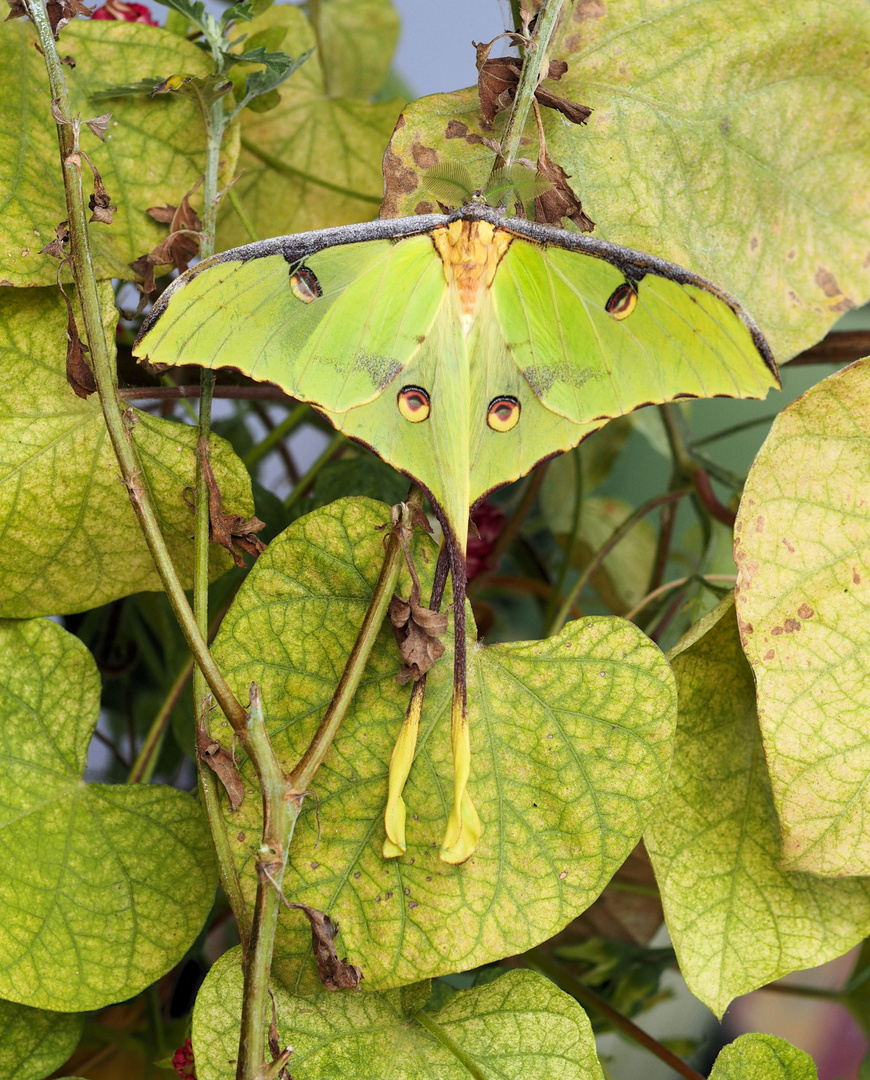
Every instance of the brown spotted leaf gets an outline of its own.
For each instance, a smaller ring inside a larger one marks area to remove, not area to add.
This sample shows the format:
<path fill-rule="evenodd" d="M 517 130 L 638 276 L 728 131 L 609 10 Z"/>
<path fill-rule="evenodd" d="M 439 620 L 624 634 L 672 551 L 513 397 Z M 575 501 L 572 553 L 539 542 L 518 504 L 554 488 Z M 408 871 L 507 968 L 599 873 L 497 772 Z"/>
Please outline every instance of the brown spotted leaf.
<path fill-rule="evenodd" d="M 779 415 L 749 474 L 736 523 L 735 559 L 738 565 L 737 602 L 743 645 L 757 679 L 759 716 L 776 807 L 782 829 L 784 864 L 790 869 L 826 875 L 870 875 L 870 730 L 870 491 L 870 360 L 864 359 L 819 383 Z"/>

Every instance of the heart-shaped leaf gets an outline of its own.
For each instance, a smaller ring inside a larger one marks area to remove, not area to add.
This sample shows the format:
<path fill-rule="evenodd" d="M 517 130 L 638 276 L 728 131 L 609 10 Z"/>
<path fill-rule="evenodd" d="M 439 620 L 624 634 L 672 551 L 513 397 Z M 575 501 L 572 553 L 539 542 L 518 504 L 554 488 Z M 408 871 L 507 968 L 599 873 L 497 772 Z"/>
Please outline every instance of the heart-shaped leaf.
<path fill-rule="evenodd" d="M 804 1051 L 775 1036 L 757 1033 L 743 1034 L 719 1053 L 710 1076 L 710 1080 L 817 1080 L 818 1074 L 812 1058 Z"/>
<path fill-rule="evenodd" d="M 0 621 L 0 709 L 4 718 L 4 749 L 0 767 L 0 996 L 39 1008 L 91 1010 L 135 995 L 172 967 L 192 943 L 213 904 L 216 877 L 211 836 L 199 807 L 186 793 L 163 786 L 85 784 L 82 779 L 88 746 L 99 713 L 100 679 L 91 656 L 79 640 L 49 620 Z"/>
<path fill-rule="evenodd" d="M 83 1020 L 80 1015 L 39 1010 L 8 1001 L 0 1000 L 0 1075 L 21 1080 L 41 1080 L 63 1064 L 75 1049 L 81 1035 Z"/>
<path fill-rule="evenodd" d="M 90 102 L 87 96 L 98 90 L 131 85 L 149 78 L 153 84 L 176 72 L 204 76 L 212 69 L 208 55 L 182 37 L 157 27 L 112 20 L 74 20 L 61 31 L 60 51 L 72 54 L 76 66 L 63 69 L 70 90 L 72 114 L 86 117 L 112 112 L 104 144 L 84 133 L 81 139 L 117 209 L 113 225 L 93 224 L 88 232 L 99 277 L 135 278 L 129 264 L 165 239 L 168 231 L 145 213 L 151 207 L 178 203 L 205 171 L 206 138 L 197 103 L 169 93 L 150 100 L 147 91 Z M 56 281 L 57 261 L 38 252 L 55 237 L 55 226 L 67 215 L 55 123 L 49 108 L 50 95 L 44 59 L 36 49 L 33 25 L 20 20 L 0 24 L 0 65 L 6 76 L 0 85 L 0 187 L 6 198 L 0 224 L 0 285 L 50 285 Z M 234 123 L 224 137 L 221 153 L 221 183 L 226 183 L 233 173 L 238 152 L 238 126 Z M 90 172 L 84 164 L 83 186 L 90 184 Z"/>
<path fill-rule="evenodd" d="M 758 727 L 752 671 L 741 649 L 733 605 L 730 596 L 693 628 L 670 655 L 678 689 L 680 709 L 673 763 L 663 797 L 645 838 L 659 884 L 667 925 L 685 978 L 692 992 L 720 1017 L 734 998 L 795 970 L 815 966 L 842 954 L 870 932 L 870 883 L 866 880 L 827 880 L 811 874 L 788 872 L 781 867 L 780 835 Z"/>
<path fill-rule="evenodd" d="M 456 993 L 436 1012 L 423 1007 L 429 995 L 425 983 L 383 993 L 338 992 L 305 999 L 291 995 L 280 983 L 274 986 L 280 1039 L 294 1047 L 289 1066 L 296 1080 L 436 1080 L 467 1080 L 468 1076 L 528 1080 L 603 1080 L 590 1023 L 579 1004 L 544 977 L 528 971 L 512 970 L 490 983 Z M 192 1036 L 198 1076 L 201 1080 L 233 1080 L 238 1049 L 242 993 L 241 950 L 235 949 L 221 957 L 211 970 L 196 1000 Z"/>
<path fill-rule="evenodd" d="M 376 216 L 383 187 L 381 163 L 384 150 L 400 112 L 401 101 L 371 102 L 363 85 L 353 96 L 334 96 L 325 89 L 323 59 L 317 51 L 279 88 L 280 103 L 263 114 L 247 110 L 242 113 L 242 151 L 239 163 L 245 171 L 234 188 L 259 237 L 355 222 Z M 244 32 L 253 35 L 272 29 L 283 31 L 272 46 L 296 57 L 317 45 L 313 29 L 298 6 L 276 5 L 244 27 Z M 227 206 L 219 221 L 218 239 L 223 248 L 251 240 L 237 214 Z M 345 77 L 338 71 L 339 82 L 344 87 Z M 330 39 L 330 49 L 338 45 Z M 323 4 L 323 12 L 332 5 Z"/>
<path fill-rule="evenodd" d="M 756 459 L 746 483 L 736 526 L 735 558 L 738 564 L 737 607 L 744 647 L 758 682 L 759 717 L 783 838 L 783 857 L 788 868 L 828 875 L 870 875 L 870 788 L 870 733 L 867 722 L 870 701 L 870 497 L 870 361 L 862 360 L 816 385 L 780 414 Z"/>
<path fill-rule="evenodd" d="M 31 290 L 0 289 L 0 531 L 0 616 L 20 617 L 81 611 L 134 592 L 162 587 L 125 489 L 96 394 L 82 400 L 69 388 L 64 371 L 66 308 L 56 288 Z M 183 580 L 191 581 L 193 561 L 193 516 L 183 494 L 194 482 L 197 429 L 134 411 L 132 433 L 172 556 Z M 248 473 L 227 442 L 213 436 L 211 460 L 227 509 L 248 516 L 254 511 Z M 212 544 L 209 563 L 214 578 L 233 565 L 228 552 Z M 101 296 L 113 339 L 116 314 L 110 283 L 103 284 Z"/>
<path fill-rule="evenodd" d="M 842 312 L 870 297 L 870 216 L 863 181 L 870 167 L 870 132 L 863 120 L 866 109 L 866 57 L 870 41 L 870 8 L 864 0 L 824 0 L 812 6 L 779 5 L 774 11 L 748 0 L 709 0 L 670 3 L 652 17 L 644 0 L 625 0 L 618 4 L 590 0 L 573 5 L 550 48 L 550 57 L 568 62 L 568 73 L 547 88 L 594 110 L 586 126 L 568 123 L 553 109 L 542 109 L 550 157 L 563 166 L 596 226 L 594 236 L 663 256 L 706 276 L 738 297 L 755 316 L 781 361 L 817 341 Z M 500 138 L 503 113 L 491 128 L 482 123 L 476 89 L 421 99 L 407 107 L 385 157 L 385 216 L 438 210 L 418 187 L 425 169 L 444 161 L 467 164 L 482 185 L 493 164 L 492 140 Z M 520 154 L 535 158 L 537 137 L 533 120 Z"/>
<path fill-rule="evenodd" d="M 451 799 L 450 711 L 452 648 L 429 673 L 420 740 L 406 791 L 408 849 L 404 858 L 385 861 L 382 855 L 388 762 L 410 695 L 396 680 L 402 662 L 390 629 L 383 628 L 353 704 L 314 784 L 320 820 L 311 801 L 297 824 L 285 887 L 289 899 L 326 911 L 341 924 L 339 950 L 363 970 L 367 988 L 388 987 L 483 963 L 529 948 L 552 935 L 591 904 L 636 844 L 668 770 L 675 705 L 672 676 L 659 650 L 632 625 L 612 617 L 577 620 L 551 640 L 484 647 L 469 641 L 468 692 L 472 747 L 470 790 L 485 829 L 477 852 L 464 866 L 448 866 L 437 857 Z M 356 637 L 382 561 L 383 525 L 391 518 L 386 506 L 362 499 L 342 500 L 302 518 L 273 542 L 240 590 L 215 643 L 215 658 L 240 693 L 253 681 L 260 685 L 273 745 L 286 771 L 300 758 L 330 698 Z M 278 930 L 275 966 L 289 986 L 316 989 L 310 967 L 299 967 L 311 948 L 308 925 L 298 912 L 283 912 Z M 254 864 L 261 828 L 259 801 L 248 798 L 238 812 L 227 814 L 228 830 L 248 896 L 255 886 Z M 427 539 L 417 544 L 417 567 L 427 589 L 435 562 L 434 547 Z M 398 592 L 407 597 L 411 581 L 405 576 Z M 248 763 L 242 772 L 253 786 Z"/>

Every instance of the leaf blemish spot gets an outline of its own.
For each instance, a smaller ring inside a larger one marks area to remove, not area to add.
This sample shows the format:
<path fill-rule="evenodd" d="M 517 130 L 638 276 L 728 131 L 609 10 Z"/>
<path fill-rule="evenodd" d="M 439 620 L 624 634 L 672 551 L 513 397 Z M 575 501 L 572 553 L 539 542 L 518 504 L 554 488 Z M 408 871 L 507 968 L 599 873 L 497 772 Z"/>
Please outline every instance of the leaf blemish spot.
<path fill-rule="evenodd" d="M 797 611 L 798 616 L 804 620 L 812 618 L 814 615 L 814 609 L 812 609 L 808 603 L 804 602 Z"/>
<path fill-rule="evenodd" d="M 774 659 L 775 655 L 775 650 L 769 649 L 764 655 L 764 659 L 768 661 Z"/>

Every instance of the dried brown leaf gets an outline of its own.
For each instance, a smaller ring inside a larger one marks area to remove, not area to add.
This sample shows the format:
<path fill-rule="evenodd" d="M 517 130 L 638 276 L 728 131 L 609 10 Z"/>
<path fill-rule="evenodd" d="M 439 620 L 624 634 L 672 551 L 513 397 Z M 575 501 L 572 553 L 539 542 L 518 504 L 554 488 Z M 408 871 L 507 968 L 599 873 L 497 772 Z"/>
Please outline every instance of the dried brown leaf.
<path fill-rule="evenodd" d="M 221 545 L 229 551 L 238 567 L 244 569 L 246 564 L 241 552 L 245 552 L 255 558 L 265 550 L 266 545 L 255 535 L 265 527 L 265 523 L 253 516 L 246 520 L 242 515 L 227 513 L 222 506 L 222 496 L 211 466 L 208 454 L 208 443 L 200 442 L 198 451 L 201 460 L 209 498 L 209 516 L 210 520 L 209 541 Z"/>
<path fill-rule="evenodd" d="M 567 183 L 570 178 L 563 168 L 549 157 L 539 109 L 536 102 L 535 109 L 540 146 L 536 169 L 537 175 L 550 182 L 551 186 L 535 198 L 535 222 L 560 226 L 563 218 L 571 219 L 581 232 L 591 232 L 594 228 L 594 223 L 583 210 L 579 197 Z"/>
<path fill-rule="evenodd" d="M 107 113 L 84 122 L 91 132 L 102 141 L 105 141 L 106 131 L 113 113 Z"/>
<path fill-rule="evenodd" d="M 59 259 L 65 259 L 68 255 L 68 242 L 69 236 L 68 225 L 68 221 L 63 221 L 56 226 L 56 232 L 55 239 L 38 251 L 41 254 L 47 254 Z"/>
<path fill-rule="evenodd" d="M 208 765 L 217 776 L 225 788 L 232 811 L 238 810 L 244 800 L 245 790 L 244 784 L 233 757 L 218 741 L 210 737 L 202 725 L 197 729 L 196 740 L 197 758 Z"/>
<path fill-rule="evenodd" d="M 80 339 L 71 304 L 62 287 L 58 286 L 66 303 L 68 315 L 66 373 L 67 380 L 74 393 L 80 398 L 85 399 L 97 390 L 93 372 L 86 360 L 84 354 L 89 351 L 87 346 L 82 343 Z"/>
<path fill-rule="evenodd" d="M 64 125 L 69 125 L 71 122 L 65 117 L 60 108 L 60 99 L 56 98 L 51 101 L 50 111 L 53 118 L 57 124 Z"/>
<path fill-rule="evenodd" d="M 311 926 L 313 951 L 321 983 L 329 990 L 350 989 L 359 990 L 359 985 L 363 976 L 360 968 L 347 963 L 347 959 L 339 960 L 334 944 L 334 940 L 338 932 L 338 926 L 327 914 L 303 904 L 285 901 L 288 907 L 303 911 Z"/>
<path fill-rule="evenodd" d="M 512 104 L 523 68 L 523 62 L 515 57 L 486 58 L 492 42 L 485 46 L 477 46 L 478 56 L 478 90 L 482 114 L 491 123 L 497 113 L 509 108 Z M 592 112 L 590 108 L 554 94 L 540 84 L 535 91 L 535 98 L 543 106 L 556 109 L 574 123 L 585 123 Z M 548 70 L 548 77 L 558 81 L 569 68 L 565 61 L 551 61 Z"/>
<path fill-rule="evenodd" d="M 10 9 L 5 21 L 17 18 L 24 17 L 28 15 L 27 9 L 22 0 L 9 0 L 9 5 Z"/>
<path fill-rule="evenodd" d="M 102 181 L 100 174 L 89 161 L 94 174 L 94 191 L 89 200 L 89 208 L 92 212 L 90 222 L 99 222 L 112 225 L 114 214 L 117 210 L 117 206 L 111 204 L 111 198 Z"/>

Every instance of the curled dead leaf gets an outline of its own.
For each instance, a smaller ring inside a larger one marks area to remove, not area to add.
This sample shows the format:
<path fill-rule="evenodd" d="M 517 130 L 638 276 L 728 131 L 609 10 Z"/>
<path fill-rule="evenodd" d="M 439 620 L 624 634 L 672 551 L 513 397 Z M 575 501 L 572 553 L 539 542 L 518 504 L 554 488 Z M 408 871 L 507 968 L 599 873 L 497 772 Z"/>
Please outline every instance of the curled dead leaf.
<path fill-rule="evenodd" d="M 255 535 L 265 527 L 265 523 L 254 516 L 246 519 L 241 515 L 226 512 L 222 505 L 222 496 L 210 463 L 207 444 L 201 440 L 198 448 L 209 497 L 209 541 L 220 545 L 229 551 L 238 567 L 244 569 L 246 564 L 241 552 L 245 552 L 255 558 L 265 550 L 266 545 Z M 192 490 L 186 488 L 186 493 Z"/>
<path fill-rule="evenodd" d="M 487 121 L 491 123 L 498 112 L 511 108 L 523 68 L 523 61 L 516 57 L 487 58 L 493 41 L 485 45 L 477 45 L 478 89 L 481 111 Z M 588 107 L 558 96 L 540 84 L 535 91 L 535 99 L 543 106 L 555 109 L 575 124 L 584 124 L 593 111 Z M 547 73 L 547 78 L 559 80 L 569 68 L 563 60 L 550 61 Z"/>
<path fill-rule="evenodd" d="M 361 969 L 338 958 L 334 943 L 338 930 L 338 925 L 327 914 L 303 904 L 284 901 L 288 907 L 302 911 L 310 922 L 312 936 L 312 947 L 317 966 L 320 980 L 324 987 L 329 990 L 350 989 L 358 990 L 363 977 Z"/>
<path fill-rule="evenodd" d="M 447 613 L 437 613 L 419 604 L 419 591 L 415 600 L 413 588 L 409 602 L 394 595 L 390 602 L 388 613 L 404 664 L 397 678 L 403 684 L 411 680 L 417 682 L 444 653 L 445 647 L 438 637 L 446 632 L 448 617 Z"/>
<path fill-rule="evenodd" d="M 51 256 L 62 260 L 67 258 L 68 254 L 68 239 L 69 241 L 68 221 L 63 221 L 56 226 L 55 233 L 55 239 L 41 249 L 38 254 L 47 254 Z"/>
<path fill-rule="evenodd" d="M 85 399 L 97 390 L 96 384 L 93 372 L 86 360 L 84 354 L 89 351 L 87 346 L 81 342 L 70 301 L 60 283 L 57 284 L 66 303 L 68 315 L 67 338 L 66 377 L 71 388 L 79 398 Z M 57 267 L 60 274 L 61 267 Z"/>
<path fill-rule="evenodd" d="M 224 786 L 232 811 L 237 810 L 243 802 L 245 793 L 244 783 L 236 766 L 233 755 L 207 733 L 204 726 L 199 726 L 196 735 L 196 748 L 197 758 L 209 766 Z"/>
<path fill-rule="evenodd" d="M 594 223 L 583 210 L 579 197 L 567 183 L 570 178 L 563 168 L 549 157 L 539 108 L 536 101 L 534 105 L 539 139 L 539 153 L 536 165 L 536 174 L 549 182 L 550 186 L 535 198 L 535 221 L 539 223 L 560 226 L 563 218 L 571 219 L 581 232 L 591 232 L 594 228 Z"/>
<path fill-rule="evenodd" d="M 105 141 L 106 132 L 112 113 L 107 113 L 84 122 L 91 132 L 102 141 Z"/>

